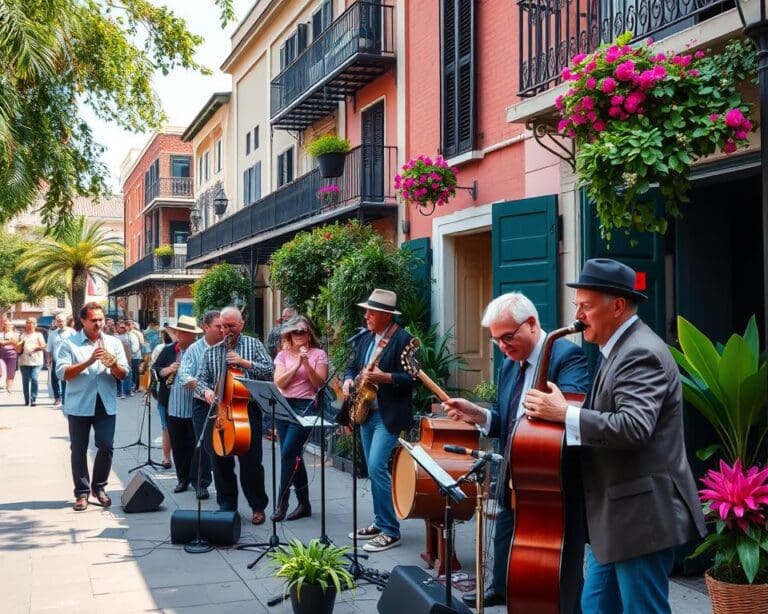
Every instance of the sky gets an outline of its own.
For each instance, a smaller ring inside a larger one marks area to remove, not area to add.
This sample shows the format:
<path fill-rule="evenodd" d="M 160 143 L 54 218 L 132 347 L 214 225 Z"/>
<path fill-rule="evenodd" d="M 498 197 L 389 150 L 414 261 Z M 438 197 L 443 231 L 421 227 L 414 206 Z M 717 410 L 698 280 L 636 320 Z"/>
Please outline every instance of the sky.
<path fill-rule="evenodd" d="M 257 0 L 234 0 L 236 19 L 222 31 L 219 18 L 219 10 L 211 0 L 159 0 L 155 4 L 164 4 L 178 16 L 186 19 L 189 32 L 203 36 L 205 41 L 197 50 L 196 60 L 214 71 L 214 75 L 206 76 L 190 71 L 178 69 L 165 76 L 158 73 L 154 80 L 154 87 L 161 100 L 170 125 L 187 127 L 214 92 L 231 91 L 231 76 L 220 71 L 219 67 L 231 50 L 230 35 Z M 143 148 L 152 133 L 138 134 L 124 131 L 115 125 L 96 118 L 84 107 L 83 116 L 92 128 L 96 140 L 107 148 L 102 158 L 110 173 L 110 186 L 115 193 L 120 193 L 119 174 L 120 165 L 131 148 Z"/>

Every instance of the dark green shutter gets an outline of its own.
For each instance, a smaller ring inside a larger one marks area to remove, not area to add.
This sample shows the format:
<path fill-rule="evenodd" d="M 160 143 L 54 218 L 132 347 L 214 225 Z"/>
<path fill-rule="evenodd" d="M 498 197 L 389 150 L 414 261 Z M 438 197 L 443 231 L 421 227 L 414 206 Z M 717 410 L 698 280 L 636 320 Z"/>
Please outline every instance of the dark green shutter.
<path fill-rule="evenodd" d="M 475 56 L 476 36 L 474 5 L 476 0 L 443 0 L 441 4 L 441 61 L 442 65 L 441 120 L 442 127 L 441 142 L 441 149 L 444 156 L 449 157 L 474 149 L 476 126 L 475 117 L 475 86 L 476 60 Z"/>
<path fill-rule="evenodd" d="M 492 257 L 494 298 L 506 292 L 519 291 L 526 295 L 537 307 L 541 323 L 545 330 L 553 330 L 559 327 L 558 309 L 559 305 L 559 285 L 557 215 L 557 196 L 551 195 L 494 204 L 492 210 Z"/>
<path fill-rule="evenodd" d="M 632 246 L 628 237 L 619 231 L 612 234 L 610 245 L 600 237 L 599 221 L 595 214 L 594 203 L 590 201 L 582 190 L 581 198 L 583 257 L 582 262 L 591 258 L 611 258 L 622 262 L 639 272 L 645 273 L 647 286 L 643 293 L 648 295 L 648 299 L 640 304 L 638 313 L 642 320 L 652 328 L 662 339 L 666 339 L 665 304 L 664 243 L 664 236 L 657 233 L 636 233 L 630 236 L 637 241 L 637 245 Z M 657 198 L 657 194 L 651 193 L 650 198 Z"/>
<path fill-rule="evenodd" d="M 423 324 L 427 327 L 430 325 L 431 319 L 430 313 L 431 309 L 431 277 L 432 251 L 430 245 L 430 238 L 424 237 L 403 242 L 402 246 L 410 251 L 415 255 L 417 260 L 411 270 L 412 275 L 418 287 L 417 296 L 422 297 L 427 308 L 427 315 L 426 320 Z"/>

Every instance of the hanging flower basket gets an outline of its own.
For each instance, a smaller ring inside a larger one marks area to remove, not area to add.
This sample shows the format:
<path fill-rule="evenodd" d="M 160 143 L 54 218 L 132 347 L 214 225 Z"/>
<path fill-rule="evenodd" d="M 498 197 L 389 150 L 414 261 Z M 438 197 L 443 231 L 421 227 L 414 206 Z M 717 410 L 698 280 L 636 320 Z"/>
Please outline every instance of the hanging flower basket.
<path fill-rule="evenodd" d="M 332 207 L 336 206 L 338 204 L 340 196 L 340 187 L 337 185 L 329 185 L 321 187 L 317 191 L 317 196 L 323 208 Z"/>
<path fill-rule="evenodd" d="M 608 239 L 613 229 L 666 232 L 669 218 L 680 215 L 680 205 L 687 201 L 688 177 L 695 160 L 716 152 L 732 153 L 740 146 L 745 146 L 753 124 L 749 118 L 750 105 L 742 101 L 739 89 L 744 81 L 755 76 L 755 49 L 750 41 L 731 41 L 721 53 L 709 55 L 703 51 L 680 54 L 653 52 L 650 38 L 647 45 L 632 47 L 629 43 L 633 35 L 628 32 L 589 55 L 583 54 L 573 57 L 573 65 L 563 70 L 562 79 L 572 85 L 566 94 L 555 101 L 563 119 L 558 126 L 558 132 L 575 140 L 578 149 L 576 157 L 577 171 L 589 197 L 595 202 L 603 236 Z M 656 184 L 664 201 L 665 212 L 659 212 L 652 198 L 643 203 L 643 196 Z"/>
<path fill-rule="evenodd" d="M 401 174 L 396 175 L 394 179 L 394 187 L 403 201 L 416 206 L 422 215 L 431 215 L 434 211 L 436 206 L 441 206 L 447 203 L 449 198 L 455 196 L 457 181 L 456 177 L 457 169 L 449 166 L 443 157 L 439 155 L 433 160 L 429 157 L 421 155 L 403 165 Z"/>

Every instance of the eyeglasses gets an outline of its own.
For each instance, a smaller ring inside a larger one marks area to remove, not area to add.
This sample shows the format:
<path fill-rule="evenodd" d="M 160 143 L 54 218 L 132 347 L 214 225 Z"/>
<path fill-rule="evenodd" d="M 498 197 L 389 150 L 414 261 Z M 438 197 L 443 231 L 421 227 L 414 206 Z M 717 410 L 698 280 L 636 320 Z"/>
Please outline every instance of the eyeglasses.
<path fill-rule="evenodd" d="M 298 329 L 296 330 L 291 331 L 290 330 L 291 334 L 300 335 L 307 334 L 307 329 Z"/>
<path fill-rule="evenodd" d="M 523 322 L 512 332 L 503 334 L 498 337 L 491 336 L 491 341 L 498 346 L 505 345 L 510 345 L 514 340 L 515 336 L 518 332 L 525 322 Z"/>

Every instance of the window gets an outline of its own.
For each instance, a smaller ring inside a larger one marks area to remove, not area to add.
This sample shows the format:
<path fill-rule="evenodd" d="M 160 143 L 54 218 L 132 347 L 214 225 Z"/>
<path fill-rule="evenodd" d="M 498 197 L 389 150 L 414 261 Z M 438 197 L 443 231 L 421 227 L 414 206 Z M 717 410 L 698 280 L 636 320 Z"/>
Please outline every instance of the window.
<path fill-rule="evenodd" d="M 253 130 L 253 147 L 254 151 L 259 148 L 259 126 L 257 125 Z"/>
<path fill-rule="evenodd" d="M 246 156 L 250 154 L 251 148 L 251 134 L 252 133 L 248 132 L 245 137 L 245 154 Z"/>
<path fill-rule="evenodd" d="M 332 0 L 325 0 L 320 7 L 313 13 L 311 25 L 312 29 L 312 39 L 315 40 L 332 22 Z"/>
<path fill-rule="evenodd" d="M 297 34 L 295 31 L 283 44 L 280 49 L 280 69 L 281 71 L 293 61 L 297 54 Z"/>
<path fill-rule="evenodd" d="M 65 308 L 65 294 L 60 294 L 62 295 L 57 296 L 56 301 L 57 302 L 56 307 L 61 309 Z"/>
<path fill-rule="evenodd" d="M 199 155 L 197 161 L 197 185 L 200 186 L 203 180 L 203 159 L 202 155 Z"/>
<path fill-rule="evenodd" d="M 190 158 L 186 156 L 171 156 L 171 177 L 181 177 L 186 178 L 190 177 Z"/>
<path fill-rule="evenodd" d="M 292 146 L 277 157 L 277 187 L 281 186 L 292 181 L 294 177 L 294 168 L 293 161 L 294 147 Z"/>
<path fill-rule="evenodd" d="M 171 221 L 169 225 L 170 235 L 170 244 L 181 243 L 185 243 L 190 233 L 190 229 L 189 222 L 183 221 Z"/>
<path fill-rule="evenodd" d="M 151 200 L 157 196 L 159 187 L 159 159 L 156 159 L 145 173 L 145 181 L 144 185 L 145 195 L 144 205 L 148 204 Z"/>
<path fill-rule="evenodd" d="M 261 199 L 261 163 L 260 161 L 243 172 L 243 205 L 248 206 Z"/>
<path fill-rule="evenodd" d="M 203 182 L 207 182 L 210 178 L 210 151 L 206 151 L 203 155 Z"/>
<path fill-rule="evenodd" d="M 222 140 L 218 139 L 215 144 L 215 172 L 217 173 L 222 170 Z"/>
<path fill-rule="evenodd" d="M 475 27 L 474 0 L 442 0 L 442 50 L 441 149 L 444 156 L 449 157 L 472 150 L 475 144 L 476 123 L 475 116 Z"/>

